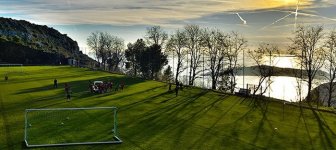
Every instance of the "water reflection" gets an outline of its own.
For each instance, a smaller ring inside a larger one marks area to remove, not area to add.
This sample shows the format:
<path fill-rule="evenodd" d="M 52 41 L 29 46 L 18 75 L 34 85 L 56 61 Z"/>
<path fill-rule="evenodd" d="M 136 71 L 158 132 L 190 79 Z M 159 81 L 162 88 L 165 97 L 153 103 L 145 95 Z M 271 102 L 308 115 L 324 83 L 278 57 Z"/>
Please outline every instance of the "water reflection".
<path fill-rule="evenodd" d="M 272 76 L 271 79 L 272 83 L 268 91 L 263 96 L 269 96 L 274 98 L 281 99 L 288 101 L 292 101 L 294 102 L 300 100 L 300 98 L 297 93 L 298 93 L 298 82 L 297 78 L 293 77 L 279 76 Z M 297 65 L 296 58 L 292 56 L 288 56 L 272 57 L 274 61 L 273 65 L 277 67 L 284 68 L 291 68 L 300 69 L 299 65 Z M 245 76 L 245 84 L 243 87 L 243 76 L 237 76 L 236 79 L 237 83 L 236 90 L 238 91 L 239 88 L 246 88 L 246 84 L 254 84 L 254 85 L 258 84 L 259 79 L 258 76 Z M 201 70 L 200 77 L 195 80 L 195 86 L 207 88 L 211 88 L 211 78 L 208 76 L 202 76 L 203 72 Z M 187 85 L 188 68 L 184 71 L 178 79 Z M 306 97 L 308 90 L 306 82 L 302 82 L 302 87 L 301 92 L 302 94 L 302 98 Z M 325 81 L 321 79 L 316 79 L 318 82 L 313 85 L 313 88 L 317 86 L 322 83 L 325 83 Z M 246 59 L 247 65 L 245 66 L 251 66 L 251 61 Z M 169 65 L 173 66 L 173 61 L 171 56 L 170 58 Z M 267 65 L 270 63 L 266 61 L 270 59 L 265 56 L 265 64 Z M 205 63 L 205 68 L 208 68 L 206 64 Z M 263 83 L 264 88 L 266 83 Z M 176 66 L 174 63 L 174 70 Z M 245 73 L 248 74 L 246 71 L 245 69 Z M 202 69 L 202 67 L 199 68 Z"/>

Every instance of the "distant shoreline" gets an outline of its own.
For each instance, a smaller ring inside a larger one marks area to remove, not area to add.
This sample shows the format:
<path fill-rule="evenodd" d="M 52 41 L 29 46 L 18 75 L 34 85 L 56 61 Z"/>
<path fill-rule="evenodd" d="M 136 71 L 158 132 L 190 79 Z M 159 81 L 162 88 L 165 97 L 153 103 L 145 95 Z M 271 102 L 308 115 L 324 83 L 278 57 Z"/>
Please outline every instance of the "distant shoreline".
<path fill-rule="evenodd" d="M 297 77 L 297 75 L 299 75 L 301 70 L 299 69 L 290 68 L 286 68 L 274 67 L 274 72 L 272 76 L 282 76 L 293 77 Z M 257 66 L 252 66 L 248 67 L 245 67 L 245 76 L 257 76 L 259 75 Z M 323 76 L 327 75 L 327 72 L 321 71 L 321 70 L 317 72 L 316 76 L 318 79 L 322 79 L 323 77 Z M 237 68 L 237 76 L 243 76 L 243 69 L 244 68 L 241 67 Z M 303 75 L 306 79 L 307 76 L 305 72 L 305 70 L 303 70 Z M 265 66 L 268 67 L 269 69 L 269 66 Z"/>

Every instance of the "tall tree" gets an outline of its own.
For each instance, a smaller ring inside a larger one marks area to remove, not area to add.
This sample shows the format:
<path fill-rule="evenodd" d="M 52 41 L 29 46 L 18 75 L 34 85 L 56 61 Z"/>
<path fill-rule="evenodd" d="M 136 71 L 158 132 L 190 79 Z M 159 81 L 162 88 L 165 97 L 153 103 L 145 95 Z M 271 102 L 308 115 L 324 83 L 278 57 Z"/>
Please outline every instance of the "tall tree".
<path fill-rule="evenodd" d="M 184 28 L 186 36 L 186 42 L 187 42 L 186 46 L 189 54 L 186 56 L 190 55 L 189 74 L 189 85 L 194 85 L 194 82 L 199 72 L 196 72 L 199 70 L 197 70 L 200 66 L 201 50 L 201 49 L 202 29 L 197 25 L 186 25 Z"/>
<path fill-rule="evenodd" d="M 311 92 L 313 82 L 318 71 L 323 65 L 325 58 L 324 51 L 321 45 L 321 40 L 323 36 L 323 28 L 322 26 L 310 27 L 298 26 L 298 28 L 296 29 L 294 38 L 291 39 L 292 43 L 290 47 L 291 52 L 297 57 L 299 58 L 299 64 L 303 69 L 304 72 L 307 77 L 308 89 L 307 100 L 309 103 L 312 99 Z"/>
<path fill-rule="evenodd" d="M 154 44 L 150 46 L 145 48 L 145 50 L 141 52 L 139 56 L 140 56 L 139 63 L 140 70 L 144 78 L 150 79 L 154 79 L 158 77 L 157 76 L 158 73 L 162 68 L 164 66 L 168 63 L 167 56 L 163 53 L 160 45 Z"/>
<path fill-rule="evenodd" d="M 120 69 L 119 67 L 124 58 L 124 40 L 120 38 L 115 36 L 111 36 L 110 41 L 111 44 L 110 45 L 108 51 L 108 59 L 107 61 L 109 65 L 109 70 L 118 71 Z"/>
<path fill-rule="evenodd" d="M 147 45 L 154 45 L 154 44 L 158 45 L 162 47 L 168 38 L 168 34 L 159 26 L 153 26 L 149 28 L 147 28 L 147 29 L 145 38 L 147 43 L 149 44 Z"/>
<path fill-rule="evenodd" d="M 177 57 L 177 62 L 175 78 L 175 82 L 177 85 L 179 75 L 185 70 L 183 63 L 184 58 L 185 59 L 187 52 L 185 48 L 186 44 L 186 37 L 185 33 L 180 31 L 181 30 L 177 30 L 169 39 L 166 46 L 166 50 L 169 52 L 172 52 L 175 57 L 175 53 Z"/>
<path fill-rule="evenodd" d="M 139 39 L 133 44 L 130 43 L 126 46 L 128 47 L 125 51 L 125 56 L 128 62 L 129 64 L 130 62 L 133 71 L 133 75 L 136 76 L 139 70 L 140 65 L 139 61 L 140 62 L 142 58 L 141 55 L 142 52 L 145 51 L 146 46 L 145 42 L 141 39 Z"/>
<path fill-rule="evenodd" d="M 225 53 L 225 57 L 227 61 L 227 71 L 229 74 L 230 81 L 229 84 L 229 88 L 231 93 L 233 93 L 236 85 L 236 78 L 238 63 L 238 57 L 241 52 L 245 49 L 247 48 L 247 40 L 236 32 L 232 32 L 229 36 L 227 44 L 228 46 L 227 50 Z"/>
<path fill-rule="evenodd" d="M 327 103 L 329 108 L 331 105 L 332 98 L 332 94 L 335 90 L 336 84 L 335 86 L 336 72 L 336 31 L 334 30 L 328 34 L 325 45 L 326 49 L 326 58 L 327 62 L 325 66 L 329 73 L 327 78 L 329 83 L 328 84 L 327 88 L 328 92 L 328 99 Z"/>
<path fill-rule="evenodd" d="M 98 63 L 102 62 L 100 60 L 101 57 L 99 49 L 100 49 L 99 37 L 99 33 L 98 31 L 96 32 L 92 32 L 87 39 L 87 44 L 90 49 L 94 55 Z"/>
<path fill-rule="evenodd" d="M 254 88 L 253 95 L 256 95 L 257 91 L 260 91 L 260 95 L 264 94 L 271 84 L 271 82 L 270 80 L 268 81 L 265 79 L 269 78 L 274 75 L 274 65 L 272 65 L 274 61 L 274 59 L 270 60 L 271 65 L 269 66 L 266 65 L 268 60 L 264 59 L 267 55 L 273 56 L 275 55 L 279 55 L 279 51 L 277 47 L 273 45 L 270 45 L 265 43 L 261 43 L 257 49 L 253 50 L 248 50 L 248 53 L 250 57 L 256 65 L 255 68 L 257 72 L 256 71 L 256 75 L 260 78 L 259 79 L 257 87 Z M 264 87 L 262 87 L 263 83 L 266 83 Z"/>
<path fill-rule="evenodd" d="M 220 73 L 223 64 L 225 51 L 226 51 L 228 46 L 226 41 L 227 35 L 226 35 L 218 30 L 207 30 L 207 29 L 203 31 L 202 44 L 202 46 L 206 49 L 203 49 L 207 54 L 209 58 L 209 64 L 210 72 L 212 80 L 212 89 L 216 89 L 217 82 L 220 75 Z"/>
<path fill-rule="evenodd" d="M 102 64 L 102 66 L 104 70 L 106 69 L 106 65 L 108 54 L 108 48 L 109 48 L 111 43 L 110 42 L 111 35 L 110 35 L 106 32 L 99 32 L 99 49 L 98 49 Z"/>

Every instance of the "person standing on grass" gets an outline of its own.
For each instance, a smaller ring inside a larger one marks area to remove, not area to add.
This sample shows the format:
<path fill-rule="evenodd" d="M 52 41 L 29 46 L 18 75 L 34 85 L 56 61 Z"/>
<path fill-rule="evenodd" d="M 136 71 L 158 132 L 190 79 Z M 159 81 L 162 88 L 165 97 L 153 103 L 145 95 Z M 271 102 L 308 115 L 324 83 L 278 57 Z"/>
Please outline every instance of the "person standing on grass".
<path fill-rule="evenodd" d="M 58 86 L 57 79 L 55 77 L 54 82 L 54 88 L 57 88 Z"/>
<path fill-rule="evenodd" d="M 5 81 L 9 80 L 8 79 L 8 75 L 6 73 L 5 77 Z"/>
<path fill-rule="evenodd" d="M 172 84 L 173 83 L 169 82 L 169 91 L 171 91 L 171 88 Z"/>
<path fill-rule="evenodd" d="M 70 101 L 71 97 L 70 93 L 71 91 L 70 87 L 67 82 L 66 84 L 65 82 L 64 86 L 67 99 L 67 101 Z"/>
<path fill-rule="evenodd" d="M 125 84 L 126 83 L 122 82 L 120 87 L 122 91 L 124 88 Z"/>
<path fill-rule="evenodd" d="M 177 84 L 175 89 L 176 97 L 178 96 L 179 85 Z"/>

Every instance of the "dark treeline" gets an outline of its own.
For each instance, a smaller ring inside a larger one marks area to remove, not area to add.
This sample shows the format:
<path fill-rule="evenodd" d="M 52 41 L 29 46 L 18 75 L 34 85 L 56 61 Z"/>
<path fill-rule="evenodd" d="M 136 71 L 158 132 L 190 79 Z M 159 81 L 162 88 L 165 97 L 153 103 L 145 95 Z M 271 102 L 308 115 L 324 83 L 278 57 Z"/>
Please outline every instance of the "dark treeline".
<path fill-rule="evenodd" d="M 0 47 L 1 51 L 0 56 L 0 62 L 5 63 L 9 63 L 30 64 L 58 64 L 60 63 L 65 64 L 67 63 L 67 59 L 62 55 L 57 55 L 57 54 L 40 51 L 32 48 L 17 44 L 13 42 L 8 42 L 0 41 Z"/>

